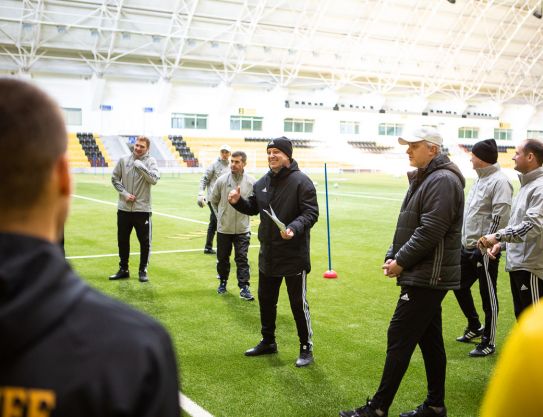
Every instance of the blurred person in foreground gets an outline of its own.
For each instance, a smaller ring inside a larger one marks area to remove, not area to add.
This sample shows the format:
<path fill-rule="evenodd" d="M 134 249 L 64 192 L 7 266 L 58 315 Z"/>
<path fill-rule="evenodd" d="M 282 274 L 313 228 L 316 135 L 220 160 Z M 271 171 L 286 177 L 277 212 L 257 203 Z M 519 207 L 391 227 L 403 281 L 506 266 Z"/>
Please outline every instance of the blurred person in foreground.
<path fill-rule="evenodd" d="M 293 149 L 291 141 L 286 136 L 271 140 L 267 145 L 268 162 L 270 170 L 254 184 L 252 195 L 246 199 L 241 197 L 240 186 L 231 191 L 228 197 L 229 202 L 241 213 L 252 215 L 260 214 L 260 222 L 258 236 L 260 242 L 259 265 L 259 281 L 258 296 L 260 311 L 262 340 L 254 347 L 245 352 L 246 356 L 256 356 L 278 353 L 275 335 L 278 297 L 283 278 L 285 279 L 291 308 L 296 324 L 300 345 L 299 357 L 294 364 L 298 367 L 305 367 L 314 362 L 311 320 L 307 296 L 307 275 L 310 271 L 310 230 L 317 221 L 319 212 L 315 187 L 309 177 L 300 171 L 297 163 L 292 157 Z M 284 230 L 280 230 L 269 214 L 275 214 L 278 221 L 282 222 Z"/>
<path fill-rule="evenodd" d="M 228 172 L 229 162 L 229 158 L 231 154 L 231 147 L 224 143 L 220 148 L 220 152 L 219 157 L 206 168 L 205 172 L 200 181 L 199 192 L 197 199 L 198 206 L 202 208 L 207 205 L 210 211 L 210 215 L 204 250 L 204 254 L 216 254 L 216 252 L 213 248 L 213 241 L 217 228 L 217 218 L 212 206 L 210 203 L 210 199 L 215 183 L 220 176 Z"/>
<path fill-rule="evenodd" d="M 524 310 L 511 332 L 505 343 L 489 382 L 480 413 L 480 417 L 510 417 L 514 416 L 531 417 L 541 417 L 543 409 L 543 382 L 542 378 L 543 372 L 543 363 L 541 357 L 543 342 L 543 307 L 540 303 Z"/>
<path fill-rule="evenodd" d="M 386 358 L 379 388 L 372 398 L 364 405 L 354 410 L 340 412 L 340 417 L 381 417 L 386 416 L 407 369 L 416 346 L 420 347 L 425 366 L 427 381 L 427 396 L 423 403 L 414 410 L 403 413 L 399 417 L 446 417 L 445 396 L 446 355 L 442 333 L 442 312 L 441 305 L 447 291 L 459 288 L 460 274 L 461 231 L 464 206 L 464 191 L 465 181 L 459 169 L 442 151 L 443 138 L 438 132 L 431 128 L 421 128 L 408 135 L 402 135 L 398 140 L 401 145 L 408 145 L 407 152 L 411 166 L 418 168 L 408 173 L 409 187 L 401 207 L 393 242 L 386 255 L 382 268 L 386 276 L 396 279 L 397 285 L 401 287 L 395 311 L 388 328 Z"/>
<path fill-rule="evenodd" d="M 108 278 L 114 280 L 129 278 L 130 236 L 134 228 L 140 245 L 139 282 L 149 282 L 147 267 L 148 267 L 151 248 L 152 232 L 151 186 L 156 184 L 160 178 L 156 160 L 149 153 L 151 144 L 149 138 L 141 136 L 136 139 L 132 153 L 120 159 L 113 170 L 111 179 L 113 186 L 119 194 L 117 217 L 117 231 L 119 258 L 119 271 Z"/>
<path fill-rule="evenodd" d="M 72 187 L 67 156 L 67 135 L 60 110 L 52 100 L 33 85 L 12 79 L 0 78 L 0 152 L 8 157 L 1 163 L 4 171 L 0 185 L 0 397 L 0 416 L 106 417 L 111 416 L 172 417 L 180 415 L 177 370 L 173 348 L 168 334 L 157 322 L 145 315 L 92 289 L 79 278 L 66 261 L 58 244 L 68 212 Z"/>
<path fill-rule="evenodd" d="M 515 170 L 520 173 L 519 178 L 521 186 L 513 202 L 510 219 L 506 227 L 501 229 L 494 233 L 481 237 L 479 244 L 483 251 L 487 252 L 491 259 L 496 259 L 502 249 L 506 249 L 506 269 L 509 273 L 515 316 L 519 317 L 523 310 L 533 304 L 537 304 L 543 294 L 543 152 L 543 142 L 531 138 L 522 142 L 517 146 L 513 159 L 515 163 Z"/>
<path fill-rule="evenodd" d="M 497 283 L 499 260 L 499 255 L 494 259 L 490 259 L 488 255 L 481 252 L 477 245 L 479 237 L 486 233 L 493 233 L 507 224 L 510 215 L 513 190 L 511 183 L 498 164 L 498 149 L 494 139 L 489 139 L 478 142 L 473 146 L 471 160 L 473 168 L 477 172 L 477 177 L 469 192 L 465 207 L 462 231 L 461 280 L 460 289 L 454 291 L 458 303 L 467 320 L 467 325 L 462 336 L 456 338 L 458 342 L 470 343 L 481 336 L 481 342 L 469 352 L 469 357 L 482 357 L 493 354 L 495 350 L 496 331 L 499 305 L 497 294 Z M 471 291 L 471 287 L 476 280 L 479 284 L 479 289 L 485 318 L 484 327 L 480 322 Z"/>
<path fill-rule="evenodd" d="M 242 197 L 247 198 L 252 194 L 255 179 L 244 171 L 247 161 L 247 157 L 244 151 L 235 151 L 230 157 L 230 171 L 222 175 L 216 182 L 210 197 L 210 202 L 217 217 L 217 271 L 219 283 L 217 290 L 218 294 L 225 294 L 230 271 L 230 256 L 234 247 L 234 260 L 236 264 L 238 285 L 240 292 L 240 298 L 247 301 L 251 301 L 255 298 L 250 291 L 250 270 L 248 260 L 248 251 L 251 237 L 250 224 L 250 217 L 235 210 L 228 202 L 228 194 L 239 186 Z"/>

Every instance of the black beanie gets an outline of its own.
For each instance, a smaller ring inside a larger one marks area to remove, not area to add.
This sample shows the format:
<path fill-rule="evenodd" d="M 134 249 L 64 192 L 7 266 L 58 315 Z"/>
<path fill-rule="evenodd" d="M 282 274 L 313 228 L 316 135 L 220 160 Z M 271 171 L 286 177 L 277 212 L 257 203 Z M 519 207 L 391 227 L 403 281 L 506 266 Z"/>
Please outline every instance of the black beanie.
<path fill-rule="evenodd" d="M 283 136 L 283 137 L 273 139 L 268 143 L 267 148 L 267 149 L 272 148 L 276 148 L 286 154 L 289 159 L 292 159 L 292 155 L 293 151 L 292 142 L 287 138 Z"/>
<path fill-rule="evenodd" d="M 494 139 L 488 139 L 476 143 L 472 149 L 472 153 L 478 158 L 483 161 L 492 164 L 496 164 L 498 157 L 498 151 L 496 143 Z"/>

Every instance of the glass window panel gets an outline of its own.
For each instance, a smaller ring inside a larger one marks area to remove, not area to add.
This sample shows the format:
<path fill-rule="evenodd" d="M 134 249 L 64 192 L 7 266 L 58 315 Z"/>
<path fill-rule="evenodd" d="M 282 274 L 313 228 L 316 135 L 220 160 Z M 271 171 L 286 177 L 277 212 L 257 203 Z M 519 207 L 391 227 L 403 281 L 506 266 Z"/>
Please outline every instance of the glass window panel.
<path fill-rule="evenodd" d="M 292 132 L 293 126 L 292 120 L 286 119 L 285 118 L 284 125 L 284 131 L 287 132 Z"/>
<path fill-rule="evenodd" d="M 252 120 L 250 119 L 245 119 L 245 118 L 241 120 L 241 129 L 244 130 L 252 130 Z"/>
<path fill-rule="evenodd" d="M 230 124 L 230 129 L 233 130 L 240 130 L 240 122 L 239 118 L 231 117 Z"/>
<path fill-rule="evenodd" d="M 253 130 L 256 131 L 261 131 L 262 129 L 262 119 L 255 119 L 253 122 Z"/>

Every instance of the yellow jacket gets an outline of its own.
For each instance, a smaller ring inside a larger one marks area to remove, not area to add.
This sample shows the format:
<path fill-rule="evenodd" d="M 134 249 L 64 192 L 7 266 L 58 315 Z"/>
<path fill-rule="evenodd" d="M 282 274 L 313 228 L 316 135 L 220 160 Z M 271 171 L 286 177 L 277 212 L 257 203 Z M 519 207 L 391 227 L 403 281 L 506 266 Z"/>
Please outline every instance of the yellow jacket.
<path fill-rule="evenodd" d="M 543 304 L 536 304 L 532 308 L 525 310 L 519 321 L 513 329 L 505 345 L 488 386 L 481 408 L 481 417 L 510 417 L 514 416 L 531 417 L 543 417 Z"/>

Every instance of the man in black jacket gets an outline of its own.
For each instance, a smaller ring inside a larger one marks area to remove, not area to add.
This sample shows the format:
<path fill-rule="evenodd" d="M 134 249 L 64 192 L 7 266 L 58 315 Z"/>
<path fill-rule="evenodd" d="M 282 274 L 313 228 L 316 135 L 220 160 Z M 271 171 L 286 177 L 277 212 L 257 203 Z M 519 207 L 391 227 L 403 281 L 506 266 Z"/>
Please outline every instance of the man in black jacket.
<path fill-rule="evenodd" d="M 99 293 L 80 280 L 66 261 L 58 244 L 67 215 L 72 188 L 66 151 L 67 139 L 63 118 L 58 107 L 42 92 L 32 85 L 12 79 L 0 79 L 0 153 L 4 155 L 2 180 L 0 186 L 0 315 L 0 416 L 85 417 L 129 416 L 154 417 L 179 416 L 177 367 L 171 341 L 166 331 L 153 319 Z"/>
<path fill-rule="evenodd" d="M 245 352 L 245 356 L 256 356 L 278 352 L 275 337 L 277 306 L 280 287 L 284 276 L 300 342 L 300 354 L 296 362 L 297 367 L 307 366 L 314 361 L 311 323 L 309 309 L 306 297 L 307 287 L 306 283 L 307 275 L 310 271 L 310 230 L 318 218 L 318 206 L 315 187 L 310 179 L 299 170 L 297 162 L 292 159 L 292 142 L 284 136 L 270 141 L 267 146 L 268 160 L 270 171 L 254 184 L 252 196 L 247 199 L 241 198 L 239 187 L 231 191 L 228 197 L 229 202 L 240 212 L 250 215 L 260 214 L 260 223 L 258 237 L 261 245 L 259 256 L 259 281 L 258 296 L 260 307 L 262 340 L 259 344 Z M 281 231 L 271 218 L 273 214 L 286 226 Z"/>
<path fill-rule="evenodd" d="M 447 417 L 444 403 L 445 387 L 446 357 L 442 334 L 441 303 L 448 290 L 460 288 L 460 253 L 465 181 L 457 166 L 441 153 L 442 137 L 437 131 L 426 127 L 399 138 L 399 144 L 408 145 L 409 163 L 418 169 L 408 173 L 410 185 L 401 208 L 393 241 L 386 255 L 383 269 L 386 276 L 396 279 L 401 289 L 396 308 L 388 329 L 387 353 L 381 382 L 377 392 L 367 404 L 354 410 L 340 412 L 341 417 L 385 417 L 408 367 L 413 352 L 418 344 L 422 353 L 426 369 L 428 393 L 425 401 L 413 411 L 402 413 L 399 417 Z"/>

